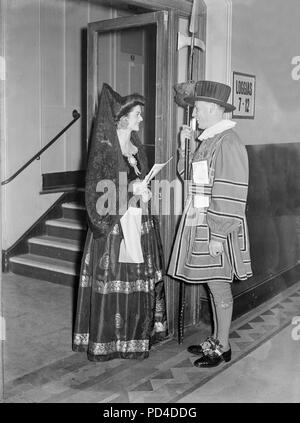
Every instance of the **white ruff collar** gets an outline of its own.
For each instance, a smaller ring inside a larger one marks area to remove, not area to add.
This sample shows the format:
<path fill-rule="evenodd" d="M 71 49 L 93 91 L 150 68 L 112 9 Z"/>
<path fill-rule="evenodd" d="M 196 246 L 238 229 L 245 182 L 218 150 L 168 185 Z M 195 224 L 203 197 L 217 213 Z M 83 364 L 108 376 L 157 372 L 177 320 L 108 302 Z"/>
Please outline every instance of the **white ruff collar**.
<path fill-rule="evenodd" d="M 237 123 L 230 120 L 225 120 L 225 119 L 220 121 L 214 125 L 204 130 L 200 136 L 197 138 L 200 140 L 202 140 L 210 138 L 228 129 L 229 129 L 233 128 L 236 124 Z"/>

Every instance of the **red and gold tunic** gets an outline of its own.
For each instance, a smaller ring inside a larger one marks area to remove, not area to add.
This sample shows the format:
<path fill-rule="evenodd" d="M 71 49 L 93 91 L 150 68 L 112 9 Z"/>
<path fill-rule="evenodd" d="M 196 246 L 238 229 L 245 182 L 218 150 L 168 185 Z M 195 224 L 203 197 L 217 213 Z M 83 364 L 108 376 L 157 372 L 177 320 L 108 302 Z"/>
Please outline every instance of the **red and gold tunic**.
<path fill-rule="evenodd" d="M 208 183 L 195 183 L 191 165 L 191 180 L 185 205 L 172 251 L 168 272 L 169 276 L 191 283 L 205 283 L 211 281 L 232 282 L 234 276 L 238 279 L 243 280 L 252 276 L 248 232 L 245 212 L 248 188 L 248 160 L 246 148 L 231 128 L 204 140 L 195 152 L 191 164 L 206 160 L 208 172 Z M 209 242 L 212 238 L 223 243 L 224 250 L 222 254 L 213 258 L 209 253 Z M 200 196 L 207 197 L 200 207 L 196 207 L 195 199 Z M 183 160 L 179 160 L 179 173 L 182 173 Z"/>

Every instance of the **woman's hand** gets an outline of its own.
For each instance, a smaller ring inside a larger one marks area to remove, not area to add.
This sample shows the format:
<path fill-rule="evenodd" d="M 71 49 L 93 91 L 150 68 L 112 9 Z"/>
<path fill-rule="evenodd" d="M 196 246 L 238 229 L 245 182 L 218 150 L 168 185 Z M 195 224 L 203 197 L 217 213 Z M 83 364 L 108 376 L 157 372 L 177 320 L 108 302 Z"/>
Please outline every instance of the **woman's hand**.
<path fill-rule="evenodd" d="M 135 195 L 139 195 L 142 197 L 142 201 L 145 203 L 149 201 L 151 199 L 152 195 L 151 191 L 148 189 L 147 184 L 147 183 L 143 181 L 138 180 L 134 182 L 133 183 L 133 194 Z"/>

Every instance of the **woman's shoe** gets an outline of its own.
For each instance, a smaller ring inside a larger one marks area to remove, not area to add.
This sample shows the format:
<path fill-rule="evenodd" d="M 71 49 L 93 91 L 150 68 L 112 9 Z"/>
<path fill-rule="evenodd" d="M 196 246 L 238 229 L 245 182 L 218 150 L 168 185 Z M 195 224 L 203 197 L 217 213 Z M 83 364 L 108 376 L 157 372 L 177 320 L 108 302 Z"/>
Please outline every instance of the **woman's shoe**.
<path fill-rule="evenodd" d="M 223 352 L 222 351 L 219 346 L 214 349 L 204 353 L 203 356 L 198 359 L 194 362 L 194 366 L 202 368 L 206 368 L 218 366 L 221 362 L 230 362 L 232 353 L 231 348 L 227 351 Z"/>
<path fill-rule="evenodd" d="M 203 356 L 204 352 L 216 347 L 217 339 L 216 339 L 211 336 L 205 340 L 205 341 L 200 344 L 196 345 L 192 345 L 187 348 L 187 351 L 195 355 L 198 355 Z"/>

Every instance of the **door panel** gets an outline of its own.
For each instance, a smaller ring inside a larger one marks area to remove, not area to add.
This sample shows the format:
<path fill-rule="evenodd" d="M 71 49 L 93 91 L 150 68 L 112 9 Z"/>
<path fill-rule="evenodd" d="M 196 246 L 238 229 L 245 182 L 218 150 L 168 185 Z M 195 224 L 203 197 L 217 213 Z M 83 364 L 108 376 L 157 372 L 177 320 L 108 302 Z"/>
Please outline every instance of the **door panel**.
<path fill-rule="evenodd" d="M 145 43 L 145 29 L 141 28 L 133 28 L 117 32 L 117 46 L 116 50 L 117 88 L 121 92 L 138 92 L 144 95 L 145 87 L 144 88 L 145 57 L 147 53 Z"/>
<path fill-rule="evenodd" d="M 90 23 L 88 32 L 89 48 L 88 109 L 88 134 L 89 134 L 97 99 L 102 87 L 103 82 L 109 83 L 114 89 L 122 95 L 137 92 L 145 96 L 147 101 L 144 112 L 144 122 L 140 135 L 146 149 L 149 165 L 153 164 L 155 160 L 163 160 L 160 149 L 156 151 L 156 136 L 161 129 L 159 121 L 161 117 L 156 116 L 156 109 L 161 100 L 161 89 L 157 84 L 157 69 L 162 62 L 158 60 L 157 47 L 157 35 L 167 16 L 167 12 L 156 12 Z"/>

